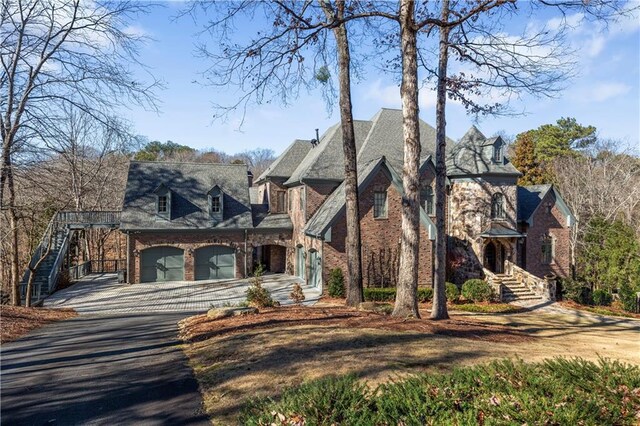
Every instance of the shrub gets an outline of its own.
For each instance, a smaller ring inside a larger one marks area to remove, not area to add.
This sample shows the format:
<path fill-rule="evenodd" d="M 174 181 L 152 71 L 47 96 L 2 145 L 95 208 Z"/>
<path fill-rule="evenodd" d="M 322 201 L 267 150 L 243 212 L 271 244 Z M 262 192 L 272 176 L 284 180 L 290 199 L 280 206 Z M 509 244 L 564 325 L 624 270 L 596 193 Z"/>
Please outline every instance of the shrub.
<path fill-rule="evenodd" d="M 305 300 L 305 296 L 301 286 L 299 283 L 295 283 L 291 292 L 289 296 L 291 299 L 295 304 L 299 304 Z"/>
<path fill-rule="evenodd" d="M 331 297 L 344 297 L 345 293 L 343 271 L 339 268 L 335 268 L 330 271 L 330 275 L 328 283 L 328 292 Z"/>
<path fill-rule="evenodd" d="M 570 278 L 562 279 L 562 293 L 563 299 L 567 299 L 575 302 L 581 304 L 588 305 L 592 303 L 591 291 L 589 287 L 584 283 L 578 280 L 574 280 Z"/>
<path fill-rule="evenodd" d="M 640 292 L 640 279 L 636 277 L 637 282 L 634 284 L 630 282 L 626 282 L 620 285 L 618 293 L 620 297 L 620 301 L 622 302 L 623 309 L 629 312 L 636 312 L 637 307 L 636 304 L 637 292 Z"/>
<path fill-rule="evenodd" d="M 396 288 L 364 288 L 364 297 L 365 301 L 395 302 L 396 293 Z M 428 287 L 419 287 L 417 294 L 418 301 L 422 303 L 425 302 L 431 301 L 433 297 L 433 292 L 432 288 Z"/>
<path fill-rule="evenodd" d="M 248 306 L 259 308 L 274 307 L 279 305 L 279 303 L 273 300 L 268 290 L 262 286 L 263 280 L 262 276 L 264 272 L 264 267 L 260 264 L 258 264 L 254 271 L 253 277 L 250 279 L 251 285 L 246 291 L 246 301 Z"/>
<path fill-rule="evenodd" d="M 602 289 L 598 289 L 593 292 L 593 301 L 595 305 L 600 306 L 608 306 L 611 304 L 612 300 L 612 295 L 607 291 Z"/>
<path fill-rule="evenodd" d="M 445 292 L 447 300 L 451 302 L 457 302 L 460 296 L 460 291 L 458 287 L 454 284 L 450 282 L 446 282 L 445 285 Z"/>
<path fill-rule="evenodd" d="M 389 301 L 391 302 L 395 301 L 396 292 L 396 288 L 364 288 L 364 297 L 365 301 L 374 301 L 385 302 Z"/>
<path fill-rule="evenodd" d="M 462 295 L 465 299 L 470 300 L 474 302 L 482 302 L 491 301 L 494 296 L 493 290 L 489 284 L 483 280 L 479 279 L 470 279 L 465 282 L 462 287 Z"/>
<path fill-rule="evenodd" d="M 339 425 L 496 424 L 636 424 L 640 397 L 636 391 L 640 386 L 640 367 L 603 359 L 596 363 L 579 359 L 554 358 L 538 363 L 526 363 L 521 360 L 504 360 L 476 366 L 456 368 L 451 372 L 423 374 L 388 382 L 371 391 L 354 376 L 324 378 L 285 390 L 280 399 L 267 398 L 251 401 L 242 412 L 239 424 L 256 425 L 278 424 Z"/>

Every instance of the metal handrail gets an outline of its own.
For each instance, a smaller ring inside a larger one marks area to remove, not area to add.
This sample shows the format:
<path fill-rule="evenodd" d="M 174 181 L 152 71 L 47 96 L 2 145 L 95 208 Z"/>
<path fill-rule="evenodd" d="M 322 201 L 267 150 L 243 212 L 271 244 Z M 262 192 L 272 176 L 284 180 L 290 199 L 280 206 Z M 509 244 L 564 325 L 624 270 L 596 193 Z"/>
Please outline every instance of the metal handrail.
<path fill-rule="evenodd" d="M 117 210 L 111 211 L 63 211 L 58 213 L 58 221 L 62 224 L 67 225 L 71 225 L 75 224 L 79 225 L 94 224 L 118 224 L 120 220 L 121 211 Z"/>

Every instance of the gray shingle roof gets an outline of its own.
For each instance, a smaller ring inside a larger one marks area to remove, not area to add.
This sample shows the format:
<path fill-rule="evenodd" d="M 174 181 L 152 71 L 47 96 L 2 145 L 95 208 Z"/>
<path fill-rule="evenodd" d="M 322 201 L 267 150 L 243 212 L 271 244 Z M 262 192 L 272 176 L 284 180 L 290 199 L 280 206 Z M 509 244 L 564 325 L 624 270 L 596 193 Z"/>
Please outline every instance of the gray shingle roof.
<path fill-rule="evenodd" d="M 404 157 L 403 118 L 402 110 L 382 108 L 372 119 L 372 124 L 371 129 L 358 155 L 358 162 L 364 164 L 375 159 L 385 156 L 389 164 L 397 171 L 402 171 L 403 167 Z M 435 154 L 436 129 L 421 120 L 420 121 L 420 137 L 423 157 Z M 447 138 L 447 145 L 451 147 L 454 143 L 451 139 Z"/>
<path fill-rule="evenodd" d="M 524 235 L 519 232 L 503 224 L 497 223 L 491 223 L 479 236 L 491 238 L 501 237 L 514 238 L 521 237 Z"/>
<path fill-rule="evenodd" d="M 548 192 L 553 186 L 549 184 L 543 184 L 545 185 L 518 186 L 517 191 L 518 213 L 518 221 L 528 221 L 536 209 Z"/>
<path fill-rule="evenodd" d="M 338 123 L 329 128 L 322 136 L 317 146 L 311 148 L 304 160 L 300 162 L 298 166 L 285 183 L 287 185 L 294 185 L 305 179 L 312 180 L 316 179 L 325 180 L 342 181 L 344 178 L 344 157 L 342 145 L 342 133 L 340 123 Z M 371 122 L 358 120 L 354 120 L 354 130 L 356 142 L 356 150 L 360 149 L 363 142 L 371 127 Z"/>
<path fill-rule="evenodd" d="M 253 227 L 246 165 L 238 165 L 198 163 L 141 162 L 134 161 L 130 163 L 121 219 L 121 229 L 125 230 L 228 229 L 249 229 Z M 207 192 L 217 184 L 224 192 L 223 207 L 224 213 L 222 221 L 216 223 L 209 217 Z M 159 218 L 156 212 L 156 196 L 154 191 L 161 183 L 171 190 L 171 220 Z"/>
<path fill-rule="evenodd" d="M 452 149 L 447 157 L 447 174 L 452 177 L 457 176 L 474 176 L 487 174 L 492 175 L 499 175 L 520 176 L 521 174 L 513 165 L 506 156 L 503 155 L 503 161 L 497 163 L 493 161 L 493 154 L 494 144 L 497 142 L 503 143 L 500 137 L 487 139 L 474 125 L 471 128 Z"/>
<path fill-rule="evenodd" d="M 312 147 L 310 141 L 298 139 L 288 146 L 282 154 L 260 175 L 256 181 L 256 185 L 264 181 L 268 178 L 289 178 L 307 155 Z"/>
<path fill-rule="evenodd" d="M 326 233 L 336 220 L 345 210 L 345 184 L 343 181 L 340 186 L 333 191 L 307 223 L 304 229 L 305 234 L 318 238 L 323 238 Z M 402 184 L 400 176 L 397 173 L 387 162 L 386 157 L 381 157 L 360 166 L 358 172 L 358 189 L 360 193 L 376 175 L 379 170 L 384 167 L 388 170 L 392 177 L 392 182 L 402 194 Z M 435 225 L 421 208 L 421 223 L 428 227 L 430 236 L 435 236 Z M 431 161 L 431 157 L 427 157 L 421 166 L 421 169 L 426 166 Z"/>
<path fill-rule="evenodd" d="M 253 217 L 253 224 L 255 229 L 289 230 L 293 229 L 292 221 L 287 213 L 270 214 L 268 211 L 268 205 L 252 205 Z"/>

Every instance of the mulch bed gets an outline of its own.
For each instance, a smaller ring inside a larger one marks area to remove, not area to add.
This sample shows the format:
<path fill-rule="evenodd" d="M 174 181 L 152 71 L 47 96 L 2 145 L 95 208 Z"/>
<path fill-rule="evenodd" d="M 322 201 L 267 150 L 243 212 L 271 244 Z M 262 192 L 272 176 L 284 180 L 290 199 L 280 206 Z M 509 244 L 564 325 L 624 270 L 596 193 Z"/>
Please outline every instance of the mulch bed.
<path fill-rule="evenodd" d="M 14 340 L 25 335 L 32 330 L 52 322 L 71 318 L 78 315 L 73 309 L 56 309 L 34 308 L 21 307 L 2 305 L 0 308 L 0 342 L 3 343 Z"/>
<path fill-rule="evenodd" d="M 182 339 L 188 342 L 202 341 L 211 338 L 261 329 L 282 328 L 304 326 L 374 329 L 390 331 L 417 332 L 496 342 L 521 342 L 533 340 L 532 336 L 509 327 L 484 323 L 468 319 L 453 319 L 437 321 L 428 319 L 428 312 L 421 312 L 422 319 L 403 319 L 381 314 L 344 307 L 282 307 L 278 308 L 261 309 L 259 314 L 217 319 L 212 319 L 203 314 L 182 320 L 180 326 Z"/>

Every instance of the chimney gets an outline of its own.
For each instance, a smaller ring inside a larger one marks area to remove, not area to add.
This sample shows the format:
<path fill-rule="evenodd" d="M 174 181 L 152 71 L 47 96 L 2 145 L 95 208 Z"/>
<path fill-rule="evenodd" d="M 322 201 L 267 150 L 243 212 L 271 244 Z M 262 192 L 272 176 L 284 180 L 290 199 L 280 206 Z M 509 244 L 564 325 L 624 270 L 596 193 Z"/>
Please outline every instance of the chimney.
<path fill-rule="evenodd" d="M 253 173 L 250 171 L 247 172 L 248 179 L 248 183 L 249 187 L 252 187 L 253 185 Z"/>

